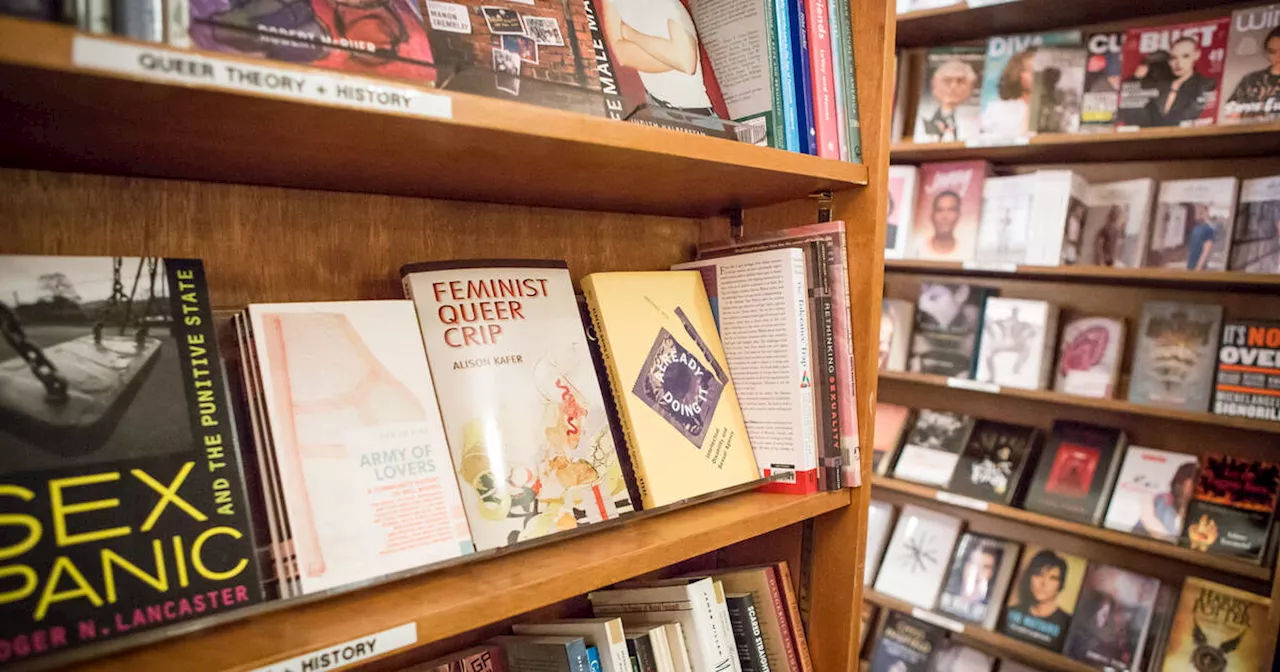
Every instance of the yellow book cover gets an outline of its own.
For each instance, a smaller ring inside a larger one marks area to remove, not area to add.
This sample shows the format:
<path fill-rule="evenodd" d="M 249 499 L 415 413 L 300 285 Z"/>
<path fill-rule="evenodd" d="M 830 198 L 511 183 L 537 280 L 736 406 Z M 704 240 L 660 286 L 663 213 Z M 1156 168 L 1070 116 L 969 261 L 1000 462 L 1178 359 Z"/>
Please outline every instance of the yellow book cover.
<path fill-rule="evenodd" d="M 1188 577 L 1185 581 L 1168 640 L 1163 662 L 1163 672 L 1197 672 L 1205 670 L 1216 672 L 1254 672 L 1262 669 L 1265 652 L 1262 635 L 1268 624 L 1269 599 L 1194 577 Z"/>
<path fill-rule="evenodd" d="M 645 508 L 652 508 L 754 480 L 760 476 L 700 273 L 692 271 L 598 273 L 586 276 L 582 283 L 626 437 L 637 484 Z"/>

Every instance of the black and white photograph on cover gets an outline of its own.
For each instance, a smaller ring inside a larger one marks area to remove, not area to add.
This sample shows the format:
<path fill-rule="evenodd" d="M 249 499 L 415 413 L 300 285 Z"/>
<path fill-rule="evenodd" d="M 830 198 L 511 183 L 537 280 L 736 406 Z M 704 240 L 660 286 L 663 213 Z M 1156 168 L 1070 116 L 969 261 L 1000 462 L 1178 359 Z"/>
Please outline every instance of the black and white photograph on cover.
<path fill-rule="evenodd" d="M 926 71 L 916 117 L 918 121 L 913 138 L 915 142 L 941 142 L 962 141 L 979 136 L 980 127 L 980 86 L 984 56 L 983 49 L 979 47 L 947 47 L 931 49 L 926 56 Z"/>
<path fill-rule="evenodd" d="M 1245 180 L 1241 188 L 1240 202 L 1232 238 L 1228 270 L 1255 273 L 1280 273 L 1280 176 Z"/>
<path fill-rule="evenodd" d="M 1208 270 L 1225 270 L 1227 248 L 1231 239 L 1231 208 L 1206 201 L 1186 201 L 1166 202 L 1162 200 L 1158 205 L 1153 224 L 1146 263 L 1149 267 L 1180 268 L 1193 271 Z"/>
<path fill-rule="evenodd" d="M 1157 596 L 1159 582 L 1155 579 L 1104 565 L 1095 564 L 1089 568 L 1064 650 L 1065 655 L 1075 660 L 1112 669 L 1131 669 L 1140 653 L 1141 640 Z"/>
<path fill-rule="evenodd" d="M 508 8 L 488 6 L 482 6 L 481 11 L 485 18 L 486 24 L 491 34 L 498 35 L 525 35 L 525 29 L 519 13 L 514 10 Z"/>
<path fill-rule="evenodd" d="M 0 256 L 0 392 L 0 450 L 6 465 L 21 464 L 24 471 L 171 454 L 190 449 L 192 437 L 179 348 L 173 339 L 169 283 L 164 261 L 158 258 Z"/>
<path fill-rule="evenodd" d="M 521 72 L 521 58 L 518 53 L 504 49 L 492 48 L 493 68 L 495 73 L 503 74 L 518 77 Z"/>
<path fill-rule="evenodd" d="M 972 366 L 978 334 L 977 330 L 987 293 L 965 284 L 925 283 L 921 287 L 908 366 L 908 370 L 915 372 L 936 373 L 969 379 L 972 375 Z"/>
<path fill-rule="evenodd" d="M 538 45 L 549 46 L 564 46 L 564 43 L 558 20 L 554 18 L 548 17 L 522 16 L 522 20 L 526 35 Z"/>
<path fill-rule="evenodd" d="M 969 622 L 982 623 L 992 605 L 992 597 L 995 587 L 995 580 L 1003 563 L 1014 563 L 1016 558 L 1006 557 L 1006 545 L 1003 541 L 967 532 L 961 540 L 952 563 L 944 589 L 939 601 L 939 610 Z M 1001 605 L 994 605 L 995 610 Z"/>
<path fill-rule="evenodd" d="M 1031 104 L 1031 118 L 1032 130 L 1039 132 L 1074 133 L 1080 129 L 1085 63 L 1087 54 L 1083 48 L 1061 47 L 1039 47 L 1033 57 L 1034 79 L 1034 94 Z"/>
<path fill-rule="evenodd" d="M 1079 253 L 1080 263 L 1084 265 L 1115 266 L 1121 259 L 1121 254 L 1125 240 L 1125 226 L 1129 216 L 1129 204 L 1117 203 L 1088 209 L 1086 216 Z"/>
<path fill-rule="evenodd" d="M 1078 264 L 1081 257 L 1081 251 L 1084 240 L 1084 228 L 1087 209 L 1084 203 L 1073 195 L 1069 198 L 1062 251 L 1062 263 L 1068 265 Z"/>

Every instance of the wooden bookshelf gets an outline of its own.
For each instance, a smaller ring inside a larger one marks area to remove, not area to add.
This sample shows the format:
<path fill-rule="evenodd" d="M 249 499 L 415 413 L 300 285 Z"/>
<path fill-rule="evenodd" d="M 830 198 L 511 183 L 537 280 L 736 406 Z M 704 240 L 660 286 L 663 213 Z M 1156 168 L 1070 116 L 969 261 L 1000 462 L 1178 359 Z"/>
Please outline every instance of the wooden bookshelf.
<path fill-rule="evenodd" d="M 1220 271 L 1193 271 L 1157 268 L 1118 268 L 1098 266 L 1049 266 L 964 263 L 904 259 L 886 261 L 886 271 L 892 272 L 981 277 L 1013 277 L 1027 279 L 1038 279 L 1096 285 L 1128 285 L 1156 287 L 1185 288 L 1199 290 L 1224 290 L 1273 293 L 1280 290 L 1280 274 L 1266 274 Z"/>

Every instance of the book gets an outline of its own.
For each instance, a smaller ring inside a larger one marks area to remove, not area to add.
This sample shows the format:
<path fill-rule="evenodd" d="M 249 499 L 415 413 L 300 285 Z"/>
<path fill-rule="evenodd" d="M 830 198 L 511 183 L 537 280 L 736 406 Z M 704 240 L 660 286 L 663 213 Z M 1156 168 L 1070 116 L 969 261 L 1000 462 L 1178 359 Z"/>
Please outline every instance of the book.
<path fill-rule="evenodd" d="M 518 635 L 549 635 L 582 637 L 587 646 L 597 649 L 602 672 L 631 672 L 622 621 L 617 618 L 590 618 L 582 619 L 561 620 L 541 623 L 517 623 L 512 625 L 513 632 Z"/>
<path fill-rule="evenodd" d="M 974 533 L 968 531 L 960 538 L 938 604 L 937 611 L 990 630 L 995 628 L 1018 562 L 1019 543 Z"/>
<path fill-rule="evenodd" d="M 1161 582 L 1153 578 L 1107 565 L 1091 564 L 1087 571 L 1075 614 L 1071 623 L 1063 651 L 1067 657 L 1097 667 L 1135 672 L 1141 668 L 1144 645 L 1148 635 Z"/>
<path fill-rule="evenodd" d="M 798 659 L 802 672 L 813 672 L 813 665 L 808 647 L 804 621 L 796 591 L 792 583 L 792 575 L 787 561 L 780 561 L 773 564 L 772 568 L 777 582 L 782 591 L 787 611 L 790 637 L 795 646 Z"/>
<path fill-rule="evenodd" d="M 951 482 L 961 453 L 964 449 L 974 425 L 974 419 L 966 415 L 920 408 L 915 415 L 914 421 L 904 441 L 893 470 L 893 477 L 937 487 L 944 487 Z"/>
<path fill-rule="evenodd" d="M 1106 528 L 1177 544 L 1185 522 L 1187 509 L 1197 481 L 1198 458 L 1194 455 L 1130 445 L 1126 452 L 1109 505 L 1104 522 Z"/>
<path fill-rule="evenodd" d="M 1280 321 L 1253 321 L 1231 320 L 1224 324 L 1219 351 L 1212 412 L 1221 415 L 1280 421 L 1280 354 Z"/>
<path fill-rule="evenodd" d="M 990 168 L 985 161 L 963 161 L 959 162 L 924 164 L 920 169 L 920 183 L 907 253 L 908 258 L 944 261 L 964 261 L 973 259 L 976 249 L 984 183 Z"/>
<path fill-rule="evenodd" d="M 945 670 L 949 672 L 993 672 L 997 661 L 995 657 L 968 646 L 948 640 L 940 651 L 934 656 L 931 669 L 939 671 Z"/>
<path fill-rule="evenodd" d="M 506 656 L 501 647 L 493 644 L 482 644 L 423 663 L 419 663 L 406 668 L 401 672 L 507 672 Z"/>
<path fill-rule="evenodd" d="M 1059 420 L 1054 422 L 1048 441 L 1036 468 L 1024 505 L 1027 510 L 1077 522 L 1095 525 L 1100 523 L 1117 474 L 1121 456 L 1127 444 L 1127 435 L 1123 430 L 1070 421 Z"/>
<path fill-rule="evenodd" d="M 980 130 L 981 85 L 986 51 L 981 47 L 951 46 L 930 48 L 925 55 L 925 70 L 918 99 L 913 141 L 919 143 L 966 141 L 978 137 Z"/>
<path fill-rule="evenodd" d="M 1115 124 L 1121 78 L 1124 31 L 1092 33 L 1086 36 L 1085 41 L 1088 57 L 1086 62 L 1080 118 L 1080 130 L 1086 132 L 1111 131 Z"/>
<path fill-rule="evenodd" d="M 587 646 L 587 656 L 589 668 L 594 672 L 599 672 L 601 669 L 599 650 L 593 646 Z"/>
<path fill-rule="evenodd" d="M 766 485 L 764 490 L 794 494 L 806 494 L 818 491 L 817 434 L 810 342 L 810 317 L 807 297 L 805 253 L 798 248 L 782 248 L 676 264 L 671 270 L 695 270 L 701 275 L 724 348 L 728 368 L 735 373 L 734 379 L 749 440 L 764 477 L 791 471 L 791 477 Z M 838 450 L 839 436 L 830 437 Z"/>
<path fill-rule="evenodd" d="M 987 39 L 981 94 L 981 134 L 998 138 L 1021 138 L 1035 131 L 1030 112 L 1030 104 L 1034 83 L 1033 59 L 1037 47 L 1077 46 L 1082 43 L 1082 34 L 1078 29 L 1053 32 L 1003 36 L 992 36 Z"/>
<path fill-rule="evenodd" d="M 1113 398 L 1117 392 L 1126 331 L 1124 319 L 1094 316 L 1080 316 L 1067 320 L 1063 326 L 1056 367 L 1054 390 L 1062 393 L 1099 398 Z"/>
<path fill-rule="evenodd" d="M 810 59 L 810 76 L 814 106 L 814 119 L 818 156 L 837 160 L 841 159 L 840 130 L 836 99 L 829 7 L 826 0 L 799 0 L 805 3 L 804 14 Z"/>
<path fill-rule="evenodd" d="M 753 597 L 750 593 L 725 593 L 725 604 L 729 614 L 733 636 L 740 665 L 743 672 L 770 672 L 770 667 Z"/>
<path fill-rule="evenodd" d="M 166 18 L 163 0 L 111 0 L 111 12 L 112 34 L 138 41 L 160 43 L 165 41 Z"/>
<path fill-rule="evenodd" d="M 869 665 L 869 672 L 928 672 L 931 659 L 944 645 L 946 632 L 939 627 L 915 619 L 907 615 L 894 611 L 889 611 Z"/>
<path fill-rule="evenodd" d="M 487 641 L 502 648 L 511 672 L 591 672 L 585 641 L 580 637 L 547 635 L 535 636 L 512 635 L 499 635 Z"/>
<path fill-rule="evenodd" d="M 903 600 L 923 609 L 932 609 L 938 598 L 962 524 L 960 519 L 914 505 L 906 505 L 902 509 L 876 578 L 875 591 Z"/>
<path fill-rule="evenodd" d="M 756 0 L 745 4 L 723 0 L 690 0 L 689 6 L 698 35 L 717 76 L 729 118 L 753 132 L 744 140 L 757 145 L 786 149 L 782 85 L 778 59 L 773 56 L 777 50 L 777 23 L 772 0 Z"/>
<path fill-rule="evenodd" d="M 817 156 L 819 151 L 817 140 L 816 119 L 817 112 L 814 94 L 812 70 L 812 51 L 808 36 L 809 22 L 807 18 L 808 0 L 775 0 L 775 2 L 785 2 L 787 8 L 794 78 L 797 120 L 800 138 L 801 152 Z"/>
<path fill-rule="evenodd" d="M 1149 226 L 1152 203 L 1155 193 L 1155 181 L 1149 177 L 1138 179 L 1088 185 L 1085 198 L 1087 210 L 1077 264 L 1130 268 L 1142 267 L 1148 243 Z"/>
<path fill-rule="evenodd" d="M 796 66 L 791 35 L 791 21 L 788 0 L 769 0 L 773 18 L 775 45 L 773 53 L 778 67 L 780 94 L 782 101 L 782 118 L 786 141 L 785 148 L 789 151 L 800 153 L 807 153 L 807 137 L 802 143 L 801 132 L 801 121 L 799 115 L 799 103 L 797 99 Z"/>
<path fill-rule="evenodd" d="M 1086 63 L 1088 55 L 1084 47 L 1056 47 L 1044 46 L 1036 49 L 1031 61 L 1034 73 L 1029 115 L 1029 130 L 1039 133 L 1074 133 L 1080 131 L 1082 102 Z"/>
<path fill-rule="evenodd" d="M 1270 599 L 1195 577 L 1187 577 L 1183 585 L 1163 656 L 1163 672 L 1178 672 L 1197 669 L 1195 662 L 1206 659 L 1219 672 L 1253 672 L 1261 669 L 1268 656 L 1266 632 Z"/>
<path fill-rule="evenodd" d="M 974 421 L 973 428 L 966 442 L 947 490 L 960 495 L 1011 506 L 1018 500 L 1025 487 L 1028 473 L 1038 454 L 1040 434 L 1037 428 L 983 419 Z"/>
<path fill-rule="evenodd" d="M 917 187 L 918 168 L 914 166 L 892 165 L 889 169 L 888 215 L 886 221 L 885 259 L 900 259 L 906 256 L 908 242 L 910 238 L 913 219 Z"/>
<path fill-rule="evenodd" d="M 1122 77 L 1118 107 L 1118 125 L 1124 127 L 1197 126 L 1212 125 L 1217 115 L 1230 20 L 1226 16 L 1197 22 L 1128 29 L 1123 46 Z"/>
<path fill-rule="evenodd" d="M 882 501 L 872 500 L 869 504 L 869 509 L 867 521 L 867 531 L 866 556 L 864 566 L 864 585 L 874 585 L 874 579 L 879 569 L 885 548 L 888 542 L 890 529 L 893 524 L 896 512 L 893 505 Z"/>
<path fill-rule="evenodd" d="M 1218 305 L 1163 302 L 1146 302 L 1143 306 L 1141 321 L 1137 333 L 1127 400 L 1134 403 L 1202 412 L 1208 412 L 1222 319 L 1222 307 Z"/>
<path fill-rule="evenodd" d="M 1216 122 L 1223 125 L 1264 122 L 1280 118 L 1280 80 L 1277 76 L 1277 56 L 1280 52 L 1280 18 L 1280 4 L 1247 7 L 1234 11 L 1231 16 L 1222 81 L 1223 98 Z"/>
<path fill-rule="evenodd" d="M 1266 551 L 1280 486 L 1280 463 L 1212 454 L 1203 456 L 1194 494 L 1187 511 L 1187 522 L 1180 542 L 1193 550 L 1237 557 L 1259 562 Z"/>
<path fill-rule="evenodd" d="M 665 629 L 659 625 L 645 625 L 643 626 L 624 627 L 624 636 L 629 654 L 633 651 L 643 672 L 671 672 L 674 666 L 669 654 L 665 650 Z"/>
<path fill-rule="evenodd" d="M 1054 341 L 1057 334 L 1058 307 L 1045 301 L 999 297 L 990 297 L 985 304 L 982 333 L 977 360 L 977 380 L 1004 386 L 1025 389 L 1046 389 L 1053 369 Z"/>
<path fill-rule="evenodd" d="M 14 16 L 33 20 L 53 22 L 59 20 L 61 12 L 60 5 L 52 0 L 4 0 L 0 5 L 0 15 Z"/>
<path fill-rule="evenodd" d="M 1161 183 L 1145 263 L 1149 267 L 1176 268 L 1190 270 L 1225 270 L 1234 222 L 1238 180 L 1233 177 L 1165 181 Z"/>
<path fill-rule="evenodd" d="M 1000 632 L 1014 638 L 1058 653 L 1062 650 L 1082 586 L 1087 564 L 1085 558 L 1030 544 L 1024 549 L 1019 573 L 1010 594 Z"/>
<path fill-rule="evenodd" d="M 841 123 L 842 141 L 841 160 L 857 163 L 862 163 L 862 147 L 860 118 L 858 108 L 857 83 L 854 54 L 852 9 L 849 3 L 838 0 L 829 0 L 832 33 L 832 47 L 837 100 L 837 110 Z"/>
<path fill-rule="evenodd" d="M 1038 182 L 1036 189 L 1035 212 L 1031 225 L 1026 264 L 1055 266 L 1063 264 L 1070 265 L 1078 262 L 1083 239 L 1088 183 L 1078 173 L 1063 169 L 1035 171 Z"/>
<path fill-rule="evenodd" d="M 923 282 L 917 304 L 908 371 L 968 379 L 973 377 L 977 363 L 978 338 L 983 328 L 983 317 L 987 300 L 994 295 L 996 290 L 972 285 Z"/>
<path fill-rule="evenodd" d="M 272 304 L 250 304 L 245 313 L 252 331 L 269 439 L 298 565 L 300 593 L 308 594 L 470 554 L 474 549 L 437 402 L 437 396 L 417 328 L 412 302 L 395 300 Z"/>
<path fill-rule="evenodd" d="M 1142 660 L 1148 670 L 1152 672 L 1160 672 L 1163 668 L 1163 657 L 1170 629 L 1175 613 L 1176 606 L 1182 586 L 1162 583 L 1158 592 L 1151 624 L 1148 629 L 1149 633 L 1142 652 Z"/>
<path fill-rule="evenodd" d="M 877 401 L 875 419 L 875 444 L 873 448 L 873 459 L 872 470 L 875 475 L 885 476 L 895 461 L 906 430 L 912 423 L 913 411 L 906 407 Z"/>
<path fill-rule="evenodd" d="M 1257 273 L 1280 273 L 1280 174 L 1242 181 L 1241 186 L 1235 224 L 1232 230 L 1228 270 Z"/>
<path fill-rule="evenodd" d="M 634 509 L 628 492 L 565 262 L 549 260 L 467 260 L 404 265 L 400 270 L 405 293 L 416 305 L 421 332 L 437 393 L 466 513 L 477 549 L 485 550 L 616 517 Z"/>
<path fill-rule="evenodd" d="M 977 262 L 994 264 L 1007 263 L 1017 264 L 1026 262 L 1035 197 L 1039 179 L 1034 173 L 1001 177 L 991 177 L 985 180 L 983 188 L 982 211 L 978 231 L 975 258 Z"/>
<path fill-rule="evenodd" d="M 915 304 L 901 299 L 883 298 L 882 303 L 882 313 L 880 325 L 879 360 L 879 370 L 884 371 L 902 371 L 906 369 L 915 319 Z"/>
<path fill-rule="evenodd" d="M 895 52 L 896 70 L 893 92 L 893 105 L 890 138 L 891 142 L 898 142 L 906 138 L 908 93 L 909 82 L 915 68 L 911 67 L 910 59 L 906 52 L 900 50 Z"/>
<path fill-rule="evenodd" d="M 662 624 L 667 640 L 668 651 L 675 672 L 692 672 L 692 667 L 690 660 L 686 641 L 683 633 L 683 629 L 679 622 L 670 621 Z"/>
<path fill-rule="evenodd" d="M 666 582 L 662 585 L 622 588 L 590 592 L 587 596 L 597 617 L 621 616 L 624 623 L 643 624 L 658 624 L 673 621 L 681 624 L 689 652 L 693 672 L 713 672 L 734 669 L 736 654 L 731 633 L 723 629 L 717 607 L 723 608 L 723 603 L 717 596 L 712 579 Z"/>
<path fill-rule="evenodd" d="M 798 672 L 801 668 L 789 626 L 784 594 L 773 566 L 756 566 L 718 569 L 714 573 L 704 574 L 694 573 L 691 577 L 705 576 L 721 583 L 726 593 L 745 594 L 751 597 L 754 608 L 753 613 L 759 628 L 759 636 L 763 641 L 763 651 L 768 668 L 772 670 Z M 735 643 L 739 640 L 735 632 Z"/>
<path fill-rule="evenodd" d="M 223 613 L 264 600 L 240 449 L 232 418 L 203 264 L 197 259 L 1 255 L 0 316 L 6 343 L 0 351 L 0 444 L 6 457 L 1 468 L 6 492 L 5 574 L 23 579 L 8 582 L 0 613 L 7 663 L 16 663 L 134 632 L 190 621 L 202 614 Z M 192 564 L 180 583 L 169 571 Z"/>

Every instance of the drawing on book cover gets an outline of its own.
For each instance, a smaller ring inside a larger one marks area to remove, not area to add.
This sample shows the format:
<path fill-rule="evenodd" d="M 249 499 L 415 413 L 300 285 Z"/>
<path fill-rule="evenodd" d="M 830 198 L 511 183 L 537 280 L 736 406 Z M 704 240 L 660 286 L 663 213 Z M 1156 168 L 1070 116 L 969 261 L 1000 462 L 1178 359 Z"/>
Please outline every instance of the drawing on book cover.
<path fill-rule="evenodd" d="M 727 378 L 722 375 L 723 369 L 705 346 L 701 348 L 710 366 L 682 346 L 666 328 L 661 328 L 642 366 L 632 391 L 695 446 L 701 449 Z M 701 344 L 701 339 L 687 320 L 683 320 L 687 331 Z"/>
<path fill-rule="evenodd" d="M 1031 358 L 1038 338 L 1042 333 L 1043 325 L 1020 319 L 1018 305 L 1014 304 L 1007 315 L 994 319 L 987 319 L 984 324 L 982 354 L 986 360 L 979 370 L 986 374 L 984 382 L 994 382 L 1002 378 L 999 373 L 1004 367 L 998 365 L 997 360 L 1004 360 L 1008 366 L 1006 370 L 1009 378 L 1015 378 L 1021 375 L 1023 368 Z"/>
<path fill-rule="evenodd" d="M 912 574 L 929 574 L 940 563 L 944 549 L 938 548 L 939 540 L 927 531 L 922 530 L 917 534 L 907 539 L 898 557 L 898 561 Z"/>

